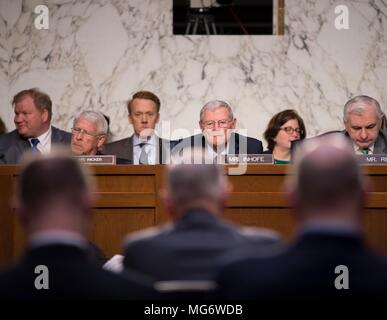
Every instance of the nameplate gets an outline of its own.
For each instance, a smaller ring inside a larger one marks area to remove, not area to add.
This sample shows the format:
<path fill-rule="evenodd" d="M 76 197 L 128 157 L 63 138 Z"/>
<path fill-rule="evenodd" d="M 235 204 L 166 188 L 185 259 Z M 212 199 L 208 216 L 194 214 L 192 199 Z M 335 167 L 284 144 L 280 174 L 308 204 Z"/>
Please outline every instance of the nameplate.
<path fill-rule="evenodd" d="M 104 165 L 115 165 L 116 163 L 116 156 L 114 155 L 85 155 L 83 156 L 79 156 L 75 157 L 79 160 L 80 163 L 85 164 Z"/>
<path fill-rule="evenodd" d="M 370 155 L 357 155 L 358 160 L 360 164 L 365 164 L 370 165 L 374 164 L 375 165 L 387 165 L 387 155 L 383 154 L 372 154 Z"/>
<path fill-rule="evenodd" d="M 271 154 L 235 154 L 233 155 L 228 155 L 227 158 L 227 163 L 232 164 L 246 163 L 249 164 L 274 164 L 273 155 Z"/>

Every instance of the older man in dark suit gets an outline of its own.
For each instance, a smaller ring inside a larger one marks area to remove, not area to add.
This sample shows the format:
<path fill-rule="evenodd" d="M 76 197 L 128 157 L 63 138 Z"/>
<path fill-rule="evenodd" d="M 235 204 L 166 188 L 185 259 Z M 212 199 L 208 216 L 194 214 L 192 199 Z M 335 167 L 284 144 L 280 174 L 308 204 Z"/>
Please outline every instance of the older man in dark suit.
<path fill-rule="evenodd" d="M 71 134 L 51 126 L 52 110 L 52 103 L 49 96 L 35 88 L 24 90 L 18 93 L 14 96 L 13 101 L 15 115 L 14 120 L 16 129 L 9 133 L 0 136 L 0 163 L 7 164 L 17 164 L 23 153 L 29 150 L 36 153 L 49 153 L 53 144 L 60 144 L 69 145 L 71 140 Z"/>
<path fill-rule="evenodd" d="M 174 161 L 178 160 L 180 155 L 184 157 L 185 151 L 193 148 L 202 153 L 205 159 L 214 163 L 222 163 L 227 162 L 227 155 L 232 154 L 263 154 L 262 142 L 256 139 L 235 133 L 234 130 L 236 127 L 237 120 L 234 116 L 231 106 L 227 102 L 219 100 L 214 100 L 206 103 L 202 108 L 200 112 L 200 118 L 199 125 L 202 133 L 184 139 L 174 146 L 173 151 Z"/>
<path fill-rule="evenodd" d="M 295 212 L 298 223 L 298 235 L 294 244 L 279 254 L 268 257 L 250 258 L 231 264 L 223 269 L 218 278 L 220 295 L 224 298 L 235 299 L 256 299 L 276 302 L 308 299 L 318 301 L 322 299 L 387 299 L 387 262 L 385 258 L 373 252 L 366 246 L 363 235 L 366 193 L 368 186 L 366 179 L 356 160 L 352 146 L 340 132 L 304 142 L 296 152 L 296 174 L 289 177 L 287 184 L 290 202 L 295 208 Z"/>
<path fill-rule="evenodd" d="M 378 101 L 372 97 L 361 95 L 351 99 L 344 105 L 344 115 L 345 135 L 351 139 L 355 153 L 360 154 L 387 154 L 387 131 L 382 129 L 382 123 L 385 116 Z"/>

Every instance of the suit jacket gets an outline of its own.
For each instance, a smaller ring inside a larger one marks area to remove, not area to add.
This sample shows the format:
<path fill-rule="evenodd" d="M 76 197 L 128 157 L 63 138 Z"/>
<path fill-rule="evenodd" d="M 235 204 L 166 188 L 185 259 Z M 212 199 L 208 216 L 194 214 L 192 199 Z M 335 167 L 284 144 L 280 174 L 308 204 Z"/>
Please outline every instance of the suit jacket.
<path fill-rule="evenodd" d="M 229 154 L 262 154 L 263 150 L 262 141 L 249 137 L 244 136 L 234 132 L 232 132 L 228 141 L 229 145 Z M 186 148 L 193 148 L 191 147 L 200 148 L 205 148 L 206 144 L 205 138 L 203 134 L 199 134 L 181 140 L 177 143 L 175 145 L 172 152 L 173 154 L 177 154 Z"/>
<path fill-rule="evenodd" d="M 254 299 L 271 301 L 286 300 L 350 299 L 387 299 L 387 262 L 385 258 L 377 255 L 366 248 L 361 238 L 354 235 L 326 233 L 314 231 L 301 236 L 295 244 L 276 256 L 263 258 L 251 258 L 235 262 L 222 269 L 218 278 L 219 293 L 222 298 L 233 299 Z M 335 288 L 335 279 L 344 272 L 335 273 L 335 268 L 340 265 L 348 267 L 349 277 L 349 290 Z"/>
<path fill-rule="evenodd" d="M 0 273 L 0 300 L 5 299 L 92 299 L 150 299 L 155 295 L 149 284 L 141 280 L 137 280 L 134 276 L 127 274 L 120 276 L 102 269 L 97 261 L 93 258 L 91 253 L 87 249 L 73 245 L 57 243 L 53 243 L 33 248 L 29 248 L 20 263 Z M 37 265 L 45 265 L 48 269 L 48 278 L 49 290 L 42 289 L 38 291 L 35 287 L 35 280 L 40 274 L 34 272 Z"/>
<path fill-rule="evenodd" d="M 28 140 L 19 135 L 18 131 L 16 129 L 11 132 L 0 136 L 0 164 L 17 164 L 21 157 L 24 152 L 31 150 L 31 146 Z M 71 142 L 71 133 L 61 130 L 52 126 L 51 141 L 52 144 L 58 144 L 69 145 Z"/>
<path fill-rule="evenodd" d="M 107 144 L 103 148 L 101 152 L 106 155 L 115 155 L 117 158 L 117 164 L 133 164 L 133 134 L 132 136 Z M 163 139 L 158 138 L 159 144 L 158 142 L 157 159 L 158 160 L 155 162 L 164 164 L 169 162 L 168 153 L 169 155 L 171 149 L 178 141 L 170 141 Z"/>
<path fill-rule="evenodd" d="M 235 254 L 243 250 L 246 254 L 261 249 L 271 249 L 279 244 L 279 236 L 274 232 L 264 229 L 241 228 L 234 225 L 221 221 L 208 212 L 199 209 L 189 211 L 176 223 L 150 229 L 136 233 L 129 237 L 124 248 L 124 268 L 137 272 L 141 272 L 155 280 L 213 280 L 218 268 Z"/>

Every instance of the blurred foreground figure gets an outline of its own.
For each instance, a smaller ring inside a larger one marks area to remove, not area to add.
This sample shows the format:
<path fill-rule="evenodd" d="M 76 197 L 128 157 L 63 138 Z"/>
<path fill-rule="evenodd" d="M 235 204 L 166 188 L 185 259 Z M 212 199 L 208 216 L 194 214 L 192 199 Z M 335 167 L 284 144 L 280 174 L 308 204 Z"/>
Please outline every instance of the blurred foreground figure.
<path fill-rule="evenodd" d="M 352 146 L 340 132 L 305 142 L 296 152 L 295 175 L 288 176 L 287 185 L 289 203 L 293 206 L 298 224 L 298 234 L 296 242 L 281 253 L 268 258 L 255 258 L 242 260 L 229 265 L 222 270 L 218 279 L 221 296 L 231 299 L 255 299 L 276 301 L 281 300 L 314 299 L 387 299 L 387 261 L 367 248 L 364 242 L 364 231 L 365 205 L 368 186 L 366 179 L 357 163 Z"/>
<path fill-rule="evenodd" d="M 213 280 L 215 275 L 226 259 L 234 254 L 253 253 L 262 249 L 270 249 L 279 243 L 279 235 L 272 230 L 242 227 L 225 222 L 223 218 L 226 203 L 231 187 L 226 177 L 218 166 L 211 164 L 205 165 L 181 164 L 169 167 L 167 174 L 167 185 L 163 195 L 164 202 L 171 219 L 172 223 L 142 231 L 129 236 L 124 251 L 124 269 L 131 270 L 144 274 L 156 280 Z"/>
<path fill-rule="evenodd" d="M 25 254 L 21 261 L 7 270 L 0 273 L 0 299 L 140 299 L 151 298 L 151 290 L 139 280 L 134 281 L 129 274 L 120 277 L 101 269 L 92 254 L 86 238 L 90 225 L 92 216 L 93 197 L 88 177 L 75 159 L 54 152 L 50 155 L 38 155 L 23 168 L 20 175 L 17 193 L 17 212 L 26 234 L 28 243 Z"/>

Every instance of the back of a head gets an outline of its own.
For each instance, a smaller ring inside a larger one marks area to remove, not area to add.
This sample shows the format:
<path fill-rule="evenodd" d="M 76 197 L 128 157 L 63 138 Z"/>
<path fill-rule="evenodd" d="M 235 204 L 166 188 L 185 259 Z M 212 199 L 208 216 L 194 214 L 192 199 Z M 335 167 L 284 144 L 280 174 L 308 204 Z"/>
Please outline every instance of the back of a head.
<path fill-rule="evenodd" d="M 293 191 L 297 194 L 298 203 L 303 206 L 317 210 L 329 210 L 342 204 L 352 202 L 356 204 L 359 202 L 364 191 L 364 182 L 361 169 L 353 152 L 353 149 L 349 142 L 341 134 L 332 134 L 307 141 L 300 146 L 296 153 L 295 166 L 295 176 L 291 178 Z"/>
<path fill-rule="evenodd" d="M 71 207 L 81 206 L 84 201 L 85 196 L 89 190 L 89 178 L 76 160 L 64 154 L 58 153 L 54 151 L 49 155 L 42 155 L 29 159 L 25 159 L 18 185 L 18 196 L 21 204 L 31 212 L 35 214 L 58 202 Z"/>
<path fill-rule="evenodd" d="M 211 164 L 180 164 L 170 166 L 167 175 L 167 186 L 168 192 L 176 205 L 184 206 L 190 203 L 203 200 L 208 200 L 216 202 L 221 200 L 224 194 L 224 186 L 226 182 L 221 170 L 217 165 Z"/>

